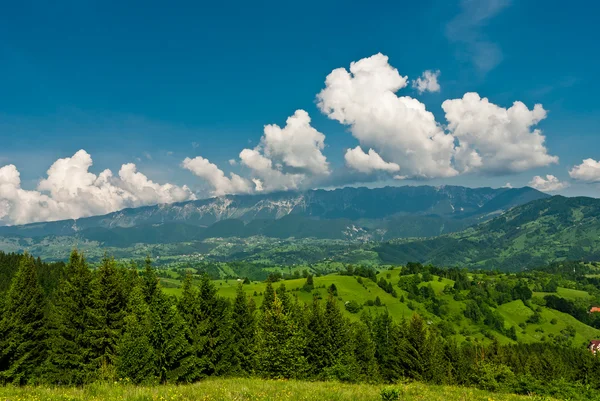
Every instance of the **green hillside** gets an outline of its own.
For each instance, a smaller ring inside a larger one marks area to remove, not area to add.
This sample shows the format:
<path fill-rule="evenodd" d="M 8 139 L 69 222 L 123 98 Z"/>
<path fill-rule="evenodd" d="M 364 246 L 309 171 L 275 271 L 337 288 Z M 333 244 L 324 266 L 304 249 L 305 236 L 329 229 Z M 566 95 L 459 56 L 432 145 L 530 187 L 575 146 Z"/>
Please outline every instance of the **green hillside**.
<path fill-rule="evenodd" d="M 509 283 L 509 288 L 523 280 L 527 280 L 529 288 L 533 290 L 547 284 L 549 279 L 547 273 L 539 272 L 530 273 L 526 279 L 512 274 L 467 273 L 470 288 L 459 291 L 453 290 L 456 281 L 440 275 L 424 273 L 401 275 L 402 268 L 382 269 L 375 277 L 376 281 L 365 277 L 343 275 L 336 273 L 313 277 L 314 289 L 305 290 L 306 278 L 291 278 L 274 283 L 275 288 L 282 285 L 303 303 L 310 305 L 314 296 L 325 298 L 332 285 L 336 287 L 338 304 L 348 318 L 355 321 L 360 320 L 362 312 L 373 315 L 386 311 L 397 321 L 408 319 L 417 312 L 433 326 L 459 341 L 488 342 L 495 339 L 502 343 L 531 343 L 566 339 L 569 343 L 579 346 L 585 345 L 592 339 L 600 338 L 600 330 L 578 320 L 569 314 L 544 306 L 544 296 L 552 295 L 572 301 L 584 302 L 586 308 L 597 301 L 598 294 L 593 295 L 586 291 L 573 288 L 557 287 L 554 292 L 532 291 L 528 300 L 510 300 L 502 295 L 501 285 Z M 496 299 L 504 299 L 500 302 L 491 300 L 490 311 L 500 316 L 498 322 L 491 323 L 466 317 L 465 311 L 473 300 L 480 302 L 474 295 L 481 288 L 490 293 L 496 291 Z M 214 282 L 219 294 L 225 298 L 233 300 L 242 279 L 221 279 Z M 267 283 L 262 281 L 253 281 L 243 286 L 245 292 L 257 305 L 261 305 Z M 399 280 L 412 280 L 416 275 L 420 282 L 416 285 L 420 292 L 426 293 L 430 286 L 435 297 L 423 298 L 399 287 Z M 178 297 L 181 293 L 181 281 L 171 278 L 163 278 L 164 292 Z M 396 294 L 391 294 L 378 284 L 382 279 L 391 284 Z M 345 304 L 354 301 L 361 307 L 359 311 L 349 310 Z M 561 279 L 565 285 L 577 285 L 571 281 Z M 378 297 L 381 306 L 374 305 Z M 538 314 L 540 319 L 531 318 Z"/>
<path fill-rule="evenodd" d="M 426 240 L 400 243 L 385 243 L 375 249 L 384 263 L 404 263 L 415 260 L 440 265 L 453 266 L 457 265 L 514 271 L 537 266 L 553 261 L 572 260 L 600 260 L 600 200 L 589 198 L 568 198 L 556 196 L 551 198 L 538 200 L 515 208 L 490 221 L 458 233 Z"/>

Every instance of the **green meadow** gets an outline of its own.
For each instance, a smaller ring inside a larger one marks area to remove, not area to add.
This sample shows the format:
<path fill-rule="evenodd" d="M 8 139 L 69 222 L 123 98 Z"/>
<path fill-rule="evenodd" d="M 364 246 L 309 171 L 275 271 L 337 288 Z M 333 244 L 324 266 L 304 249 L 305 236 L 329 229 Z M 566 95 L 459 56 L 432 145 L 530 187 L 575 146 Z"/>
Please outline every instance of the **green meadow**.
<path fill-rule="evenodd" d="M 551 401 L 552 398 L 533 395 L 523 396 L 499 393 L 492 393 L 476 389 L 451 386 L 431 386 L 419 383 L 402 384 L 391 386 L 360 384 L 344 384 L 335 382 L 270 381 L 256 379 L 211 379 L 188 385 L 168 385 L 145 387 L 117 383 L 117 384 L 98 383 L 79 388 L 47 387 L 0 387 L 0 401 L 162 401 L 310 401 L 374 401 L 385 400 L 420 401 Z"/>

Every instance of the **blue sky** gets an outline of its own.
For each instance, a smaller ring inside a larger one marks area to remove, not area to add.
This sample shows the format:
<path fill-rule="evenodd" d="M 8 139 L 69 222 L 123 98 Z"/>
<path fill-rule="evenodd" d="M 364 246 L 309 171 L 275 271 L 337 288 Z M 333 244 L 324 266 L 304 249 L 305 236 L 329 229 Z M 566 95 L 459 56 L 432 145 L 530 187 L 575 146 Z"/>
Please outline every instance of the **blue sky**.
<path fill-rule="evenodd" d="M 302 2 L 179 2 L 167 5 L 163 2 L 66 1 L 53 4 L 31 1 L 5 2 L 0 22 L 0 166 L 14 164 L 20 173 L 22 189 L 34 190 L 54 162 L 83 149 L 94 159 L 90 171 L 96 174 L 108 168 L 116 175 L 123 163 L 135 163 L 138 170 L 154 182 L 187 185 L 201 197 L 211 193 L 204 179 L 181 167 L 182 159 L 202 156 L 228 174 L 232 171 L 248 179 L 252 178 L 242 166 L 229 164 L 243 149 L 258 146 L 266 124 L 284 126 L 288 117 L 301 108 L 311 116 L 311 126 L 325 136 L 323 151 L 335 179 L 311 182 L 313 186 L 353 185 L 344 158 L 346 150 L 360 144 L 366 153 L 371 145 L 354 134 L 351 127 L 329 118 L 318 106 L 316 97 L 325 87 L 325 78 L 336 68 L 349 68 L 351 63 L 381 52 L 389 58 L 389 64 L 410 81 L 397 95 L 412 97 L 423 103 L 441 125 L 447 124 L 441 105 L 445 99 L 459 99 L 467 92 L 476 92 L 501 108 L 509 108 L 517 100 L 531 109 L 540 102 L 548 115 L 532 128 L 542 129 L 548 154 L 559 157 L 561 161 L 516 172 L 474 172 L 448 177 L 394 180 L 390 174 L 360 175 L 355 180 L 371 185 L 428 183 L 479 186 L 527 185 L 534 176 L 554 175 L 559 181 L 570 185 L 557 193 L 599 196 L 599 185 L 571 178 L 568 171 L 589 158 L 600 160 L 600 105 L 597 73 L 600 69 L 597 23 L 600 5 L 592 1 L 532 1 L 485 0 L 397 2 L 306 1 Z M 440 91 L 419 93 L 409 84 L 426 70 L 439 71 Z"/>

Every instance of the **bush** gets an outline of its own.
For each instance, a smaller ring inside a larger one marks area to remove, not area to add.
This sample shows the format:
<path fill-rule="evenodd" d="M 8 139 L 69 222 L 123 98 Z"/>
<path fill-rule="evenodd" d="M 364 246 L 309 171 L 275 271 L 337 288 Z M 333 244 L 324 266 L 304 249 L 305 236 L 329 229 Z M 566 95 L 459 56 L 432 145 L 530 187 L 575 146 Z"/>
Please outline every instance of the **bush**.
<path fill-rule="evenodd" d="M 388 401 L 399 400 L 400 398 L 401 392 L 399 389 L 395 388 L 388 387 L 381 390 L 380 395 L 382 400 L 384 401 Z"/>
<path fill-rule="evenodd" d="M 348 312 L 355 314 L 359 312 L 362 308 L 361 305 L 357 302 L 353 300 L 345 303 L 345 307 Z"/>

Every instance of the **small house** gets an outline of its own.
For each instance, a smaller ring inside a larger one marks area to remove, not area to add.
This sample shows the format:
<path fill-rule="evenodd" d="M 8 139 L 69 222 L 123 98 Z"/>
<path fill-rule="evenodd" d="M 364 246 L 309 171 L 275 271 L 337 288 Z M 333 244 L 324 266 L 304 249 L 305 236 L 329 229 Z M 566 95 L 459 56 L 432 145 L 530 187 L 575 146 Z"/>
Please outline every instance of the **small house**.
<path fill-rule="evenodd" d="M 600 350 L 600 340 L 591 340 L 588 346 L 589 351 L 596 355 L 597 351 Z"/>
<path fill-rule="evenodd" d="M 592 307 L 591 308 L 589 311 L 589 313 L 600 313 L 600 307 L 596 306 Z"/>

